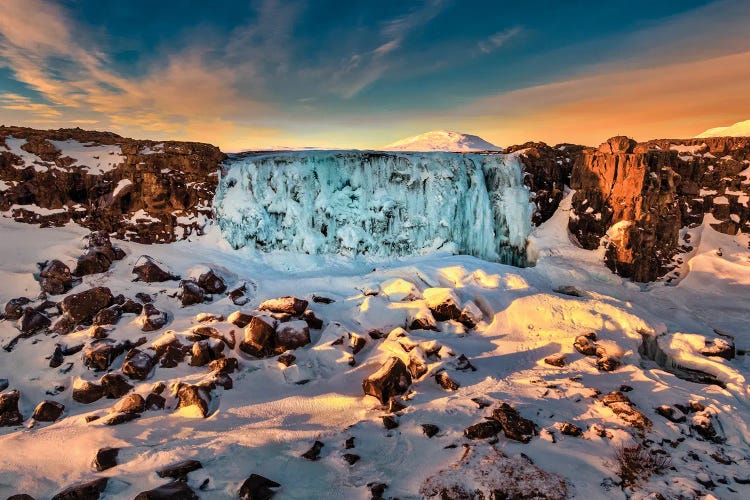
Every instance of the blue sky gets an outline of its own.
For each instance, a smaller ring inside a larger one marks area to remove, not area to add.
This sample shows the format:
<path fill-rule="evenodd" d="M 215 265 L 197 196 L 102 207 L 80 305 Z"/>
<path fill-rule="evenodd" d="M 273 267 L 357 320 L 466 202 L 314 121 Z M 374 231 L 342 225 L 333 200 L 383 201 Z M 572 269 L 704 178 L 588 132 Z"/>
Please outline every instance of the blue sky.
<path fill-rule="evenodd" d="M 531 140 L 594 144 L 617 132 L 640 138 L 692 136 L 705 129 L 750 118 L 750 36 L 750 2 L 740 0 L 556 1 L 521 2 L 438 0 L 359 2 L 326 0 L 290 1 L 201 1 L 3 0 L 0 21 L 0 122 L 47 128 L 70 126 L 112 130 L 128 136 L 204 140 L 230 150 L 258 147 L 309 145 L 370 148 L 432 129 L 448 128 L 477 134 L 501 146 Z"/>

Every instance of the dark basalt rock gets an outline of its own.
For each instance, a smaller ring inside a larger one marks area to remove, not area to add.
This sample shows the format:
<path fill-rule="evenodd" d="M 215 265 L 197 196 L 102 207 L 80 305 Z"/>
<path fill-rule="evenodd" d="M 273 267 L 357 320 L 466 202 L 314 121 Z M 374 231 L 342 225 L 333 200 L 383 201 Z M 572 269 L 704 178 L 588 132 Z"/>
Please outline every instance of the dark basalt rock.
<path fill-rule="evenodd" d="M 44 264 L 40 273 L 40 285 L 42 290 L 48 294 L 55 295 L 64 294 L 72 288 L 73 284 L 73 277 L 68 266 L 58 260 L 53 260 Z"/>
<path fill-rule="evenodd" d="M 256 474 L 251 474 L 244 482 L 241 487 L 238 494 L 241 500 L 268 500 L 273 497 L 275 493 L 271 488 L 278 488 L 282 485 L 274 481 Z"/>
<path fill-rule="evenodd" d="M 76 484 L 65 489 L 52 497 L 52 500 L 94 500 L 99 499 L 101 495 L 106 489 L 108 482 L 108 478 L 102 477 L 88 482 Z"/>
<path fill-rule="evenodd" d="M 347 453 L 343 455 L 343 459 L 350 465 L 353 465 L 359 461 L 361 457 L 359 455 L 348 453 Z"/>
<path fill-rule="evenodd" d="M 431 438 L 436 435 L 439 431 L 440 430 L 438 426 L 433 424 L 421 424 L 422 429 L 425 435 L 429 438 Z"/>
<path fill-rule="evenodd" d="M 706 347 L 700 350 L 700 353 L 705 356 L 711 356 L 720 357 L 731 361 L 736 355 L 736 350 L 734 342 L 729 339 L 716 338 L 706 342 Z"/>
<path fill-rule="evenodd" d="M 292 355 L 294 354 L 287 353 L 280 356 L 277 359 L 278 362 L 287 367 L 288 367 L 294 364 L 296 360 L 296 356 Z"/>
<path fill-rule="evenodd" d="M 145 400 L 140 394 L 129 394 L 121 399 L 113 406 L 112 410 L 116 413 L 141 413 L 145 411 Z"/>
<path fill-rule="evenodd" d="M 143 306 L 142 314 L 140 318 L 141 324 L 141 330 L 145 332 L 155 331 L 160 329 L 166 325 L 168 321 L 168 316 L 166 312 L 161 311 L 151 304 L 149 303 Z"/>
<path fill-rule="evenodd" d="M 202 288 L 198 284 L 198 283 L 192 280 L 182 280 L 179 286 L 178 297 L 180 298 L 183 308 L 191 305 L 203 303 L 207 298 Z"/>
<path fill-rule="evenodd" d="M 561 367 L 565 366 L 566 362 L 566 356 L 563 354 L 554 354 L 556 355 L 551 355 L 544 358 L 544 362 L 549 365 L 557 367 Z"/>
<path fill-rule="evenodd" d="M 583 433 L 581 428 L 571 423 L 567 422 L 560 423 L 559 429 L 561 434 L 570 436 L 575 437 L 580 437 Z"/>
<path fill-rule="evenodd" d="M 233 373 L 238 369 L 239 365 L 237 358 L 230 358 L 222 357 L 214 360 L 209 363 L 209 370 L 212 372 L 216 372 L 229 374 Z"/>
<path fill-rule="evenodd" d="M 20 319 L 24 312 L 25 306 L 32 302 L 31 300 L 25 297 L 19 297 L 9 300 L 6 304 L 4 310 L 4 315 L 6 319 L 11 320 L 15 320 Z"/>
<path fill-rule="evenodd" d="M 335 300 L 327 297 L 315 295 L 313 295 L 312 298 L 313 302 L 318 303 L 326 304 L 330 304 L 335 302 Z"/>
<path fill-rule="evenodd" d="M 196 385 L 181 385 L 177 392 L 178 404 L 177 409 L 186 408 L 192 406 L 196 407 L 204 418 L 209 414 L 209 404 L 211 400 L 210 392 L 207 388 Z"/>
<path fill-rule="evenodd" d="M 267 300 L 262 302 L 259 307 L 259 310 L 264 311 L 269 311 L 277 313 L 287 313 L 294 316 L 301 316 L 307 308 L 308 304 L 308 301 L 289 296 L 279 297 L 281 298 Z"/>
<path fill-rule="evenodd" d="M 184 460 L 164 467 L 156 471 L 157 475 L 162 478 L 171 478 L 177 480 L 185 480 L 190 472 L 203 468 L 201 462 L 196 460 Z"/>
<path fill-rule="evenodd" d="M 25 336 L 29 336 L 47 328 L 51 325 L 51 320 L 44 314 L 34 309 L 27 307 L 23 312 L 17 324 L 19 331 Z"/>
<path fill-rule="evenodd" d="M 507 438 L 526 443 L 528 443 L 536 433 L 535 428 L 535 424 L 530 420 L 523 418 L 516 410 L 506 403 L 502 403 L 499 407 L 493 410 L 493 419 L 500 423 L 504 433 Z"/>
<path fill-rule="evenodd" d="M 92 325 L 115 325 L 119 320 L 122 314 L 122 307 L 119 305 L 113 305 L 113 306 L 103 309 L 96 313 L 92 320 Z"/>
<path fill-rule="evenodd" d="M 151 392 L 147 396 L 145 402 L 145 410 L 162 410 L 165 408 L 166 400 L 162 395 Z"/>
<path fill-rule="evenodd" d="M 317 317 L 313 311 L 308 309 L 302 315 L 302 319 L 308 324 L 309 328 L 318 330 L 323 328 L 323 321 Z"/>
<path fill-rule="evenodd" d="M 33 417 L 36 421 L 45 422 L 54 422 L 61 416 L 64 411 L 65 407 L 62 403 L 46 400 L 40 403 L 34 410 Z"/>
<path fill-rule="evenodd" d="M 20 425 L 23 421 L 23 417 L 19 411 L 18 406 L 20 398 L 20 391 L 15 390 L 0 394 L 0 427 Z"/>
<path fill-rule="evenodd" d="M 216 274 L 212 269 L 198 276 L 197 284 L 208 293 L 213 294 L 223 293 L 227 288 L 223 279 Z"/>
<path fill-rule="evenodd" d="M 320 458 L 320 452 L 325 444 L 319 441 L 315 441 L 312 447 L 307 451 L 301 455 L 303 459 L 304 458 L 308 460 L 315 461 Z"/>
<path fill-rule="evenodd" d="M 503 430 L 502 424 L 494 420 L 487 420 L 470 426 L 465 429 L 464 434 L 467 438 L 475 440 L 476 439 L 486 439 L 494 437 Z"/>
<path fill-rule="evenodd" d="M 133 389 L 132 385 L 128 383 L 124 376 L 117 373 L 108 373 L 101 377 L 100 382 L 104 392 L 104 395 L 109 399 L 119 399 Z"/>
<path fill-rule="evenodd" d="M 96 287 L 79 293 L 70 295 L 64 298 L 60 304 L 60 308 L 61 312 L 70 318 L 74 323 L 90 322 L 96 313 L 112 304 L 114 298 L 109 288 L 103 287 Z"/>
<path fill-rule="evenodd" d="M 363 380 L 362 386 L 365 394 L 376 397 L 384 405 L 394 396 L 403 394 L 411 384 L 412 378 L 405 364 L 398 357 L 391 357 L 374 373 Z"/>
<path fill-rule="evenodd" d="M 119 452 L 119 448 L 103 448 L 98 450 L 93 463 L 93 468 L 100 472 L 117 466 L 117 457 Z"/>
<path fill-rule="evenodd" d="M 395 416 L 391 415 L 386 415 L 381 417 L 382 422 L 384 427 L 388 430 L 394 429 L 399 427 L 399 423 Z"/>
<path fill-rule="evenodd" d="M 308 345 L 311 341 L 309 327 L 305 321 L 290 321 L 288 322 L 279 324 L 276 329 L 274 337 L 275 352 L 280 353 Z"/>
<path fill-rule="evenodd" d="M 448 391 L 454 391 L 460 388 L 460 384 L 456 381 L 450 377 L 446 371 L 443 371 L 436 374 L 435 377 L 436 382 L 444 389 Z"/>
<path fill-rule="evenodd" d="M 137 380 L 143 380 L 147 379 L 151 371 L 158 362 L 158 359 L 145 352 L 138 349 L 131 349 L 127 354 L 124 360 L 122 368 L 122 372 L 130 378 Z"/>
<path fill-rule="evenodd" d="M 122 342 L 107 338 L 93 341 L 84 351 L 84 364 L 91 369 L 98 371 L 102 371 L 107 370 L 114 360 L 128 349 L 132 345 L 128 342 Z"/>
<path fill-rule="evenodd" d="M 243 352 L 259 358 L 269 355 L 271 350 L 276 327 L 276 320 L 266 316 L 254 316 L 244 331 L 244 338 L 239 347 Z"/>
<path fill-rule="evenodd" d="M 250 323 L 254 316 L 251 314 L 247 314 L 240 311 L 236 311 L 227 317 L 227 322 L 231 323 L 240 328 L 244 328 Z"/>
<path fill-rule="evenodd" d="M 160 486 L 151 490 L 145 491 L 138 494 L 135 498 L 135 500 L 198 500 L 199 498 L 186 482 L 180 481 L 175 481 L 164 485 Z"/>
<path fill-rule="evenodd" d="M 684 423 L 686 420 L 686 415 L 681 411 L 668 405 L 663 405 L 656 408 L 655 412 L 661 416 L 675 423 Z"/>
<path fill-rule="evenodd" d="M 584 335 L 581 335 L 575 338 L 574 344 L 574 348 L 580 353 L 586 356 L 591 356 L 596 355 L 596 345 L 594 341 L 590 338 Z"/>
<path fill-rule="evenodd" d="M 144 255 L 139 258 L 134 267 L 132 272 L 136 275 L 138 280 L 148 283 L 161 282 L 169 281 L 178 279 L 178 277 L 163 269 L 158 265 L 154 259 L 146 255 Z"/>
<path fill-rule="evenodd" d="M 72 399 L 77 402 L 84 404 L 90 404 L 104 397 L 105 393 L 105 389 L 101 386 L 88 381 L 79 381 L 74 385 L 72 393 Z"/>
<path fill-rule="evenodd" d="M 103 421 L 104 425 L 112 426 L 121 424 L 129 422 L 136 419 L 140 418 L 140 413 L 131 412 L 129 413 L 118 413 L 111 416 L 107 418 Z"/>

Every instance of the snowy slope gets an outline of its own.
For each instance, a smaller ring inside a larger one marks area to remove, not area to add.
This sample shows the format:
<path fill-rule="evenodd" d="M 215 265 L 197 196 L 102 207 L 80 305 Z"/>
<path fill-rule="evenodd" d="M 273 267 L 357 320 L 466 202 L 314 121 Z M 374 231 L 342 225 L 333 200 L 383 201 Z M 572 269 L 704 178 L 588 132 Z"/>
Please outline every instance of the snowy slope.
<path fill-rule="evenodd" d="M 174 411 L 175 401 L 167 389 L 167 409 L 144 412 L 140 419 L 113 427 L 84 420 L 85 415 L 106 415 L 116 400 L 103 399 L 88 405 L 73 402 L 69 391 L 75 379 L 96 380 L 102 375 L 86 369 L 76 354 L 65 358 L 74 364 L 68 373 L 49 367 L 48 357 L 58 343 L 70 346 L 91 341 L 86 330 L 61 336 L 39 334 L 19 341 L 13 352 L 0 351 L 0 376 L 20 392 L 24 426 L 0 428 L 0 498 L 22 492 L 46 499 L 74 482 L 110 477 L 103 499 L 133 498 L 140 492 L 169 482 L 153 473 L 161 466 L 185 459 L 199 459 L 204 467 L 188 475 L 188 484 L 204 499 L 236 498 L 240 485 L 252 472 L 281 483 L 275 498 L 371 498 L 368 484 L 386 483 L 385 497 L 419 498 L 424 480 L 460 461 L 467 445 L 480 457 L 500 449 L 517 467 L 528 468 L 530 463 L 565 480 L 569 498 L 647 498 L 656 491 L 666 498 L 749 498 L 750 408 L 747 391 L 750 363 L 744 354 L 730 361 L 696 354 L 692 347 L 716 336 L 714 328 L 735 334 L 738 351 L 750 349 L 746 310 L 750 297 L 750 265 L 747 236 L 729 237 L 704 226 L 702 240 L 688 267 L 689 274 L 676 287 L 658 283 L 643 288 L 613 274 L 603 266 L 600 255 L 573 246 L 566 231 L 571 196 L 567 197 L 554 217 L 530 235 L 537 266 L 522 269 L 463 256 L 423 256 L 377 264 L 336 257 L 232 249 L 215 228 L 197 239 L 160 246 L 118 242 L 128 255 L 106 273 L 88 276 L 72 293 L 100 284 L 131 298 L 139 291 L 151 294 L 157 307 L 170 313 L 170 324 L 149 334 L 145 348 L 168 331 L 187 344 L 200 312 L 226 316 L 238 310 L 252 312 L 262 300 L 291 294 L 310 300 L 314 294 L 335 299 L 331 304 L 309 302 L 316 315 L 324 320 L 323 330 L 312 330 L 312 344 L 295 350 L 296 364 L 286 367 L 274 359 L 257 360 L 233 347 L 224 353 L 240 359 L 232 390 L 215 389 L 211 415 L 202 420 Z M 39 290 L 33 276 L 38 261 L 56 257 L 70 264 L 78 254 L 84 230 L 74 225 L 46 230 L 0 218 L 0 256 L 0 303 L 20 295 L 34 297 Z M 203 265 L 216 269 L 230 285 L 247 281 L 251 302 L 240 308 L 220 294 L 211 302 L 182 308 L 175 296 L 177 281 L 150 284 L 132 281 L 131 269 L 141 254 L 149 254 L 185 277 Z M 427 374 L 412 383 L 405 409 L 394 415 L 400 426 L 387 431 L 381 419 L 389 411 L 363 392 L 361 382 L 391 356 L 403 358 L 426 351 Z M 427 309 L 427 298 L 452 294 L 462 306 L 474 302 L 482 318 L 471 331 L 454 321 L 438 322 L 437 331 L 413 330 L 378 339 L 366 334 L 374 328 L 386 332 Z M 671 455 L 673 467 L 624 491 L 619 485 L 612 456 L 619 445 L 645 439 L 651 448 Z M 502 402 L 508 402 L 539 428 L 527 445 L 499 435 L 495 442 L 464 438 L 465 427 L 482 421 Z M 684 381 L 638 352 L 643 338 L 659 337 L 672 358 L 689 367 L 709 366 L 727 381 L 726 388 Z M 207 375 L 207 369 L 188 365 L 187 361 L 174 368 L 157 367 L 145 382 L 132 381 L 135 392 L 145 396 L 156 381 L 194 383 Z M 601 346 L 620 357 L 624 365 L 611 373 L 597 370 L 595 356 L 583 356 L 572 348 L 577 334 L 596 332 Z M 620 388 L 653 425 L 643 432 L 633 428 L 603 402 L 603 395 Z M 34 406 L 43 398 L 65 403 L 63 418 L 52 424 L 30 421 Z M 687 405 L 692 400 L 706 408 L 688 415 L 686 422 L 671 422 L 654 411 L 661 405 Z M 118 465 L 101 473 L 90 467 L 97 448 L 119 446 Z M 109 332 L 112 339 L 134 339 L 143 336 L 133 315 L 126 314 Z M 364 336 L 366 345 L 356 356 L 337 340 L 351 333 Z M 457 469 L 443 480 L 473 478 L 489 468 L 470 460 L 471 471 Z M 437 385 L 435 376 L 442 369 L 461 386 L 449 392 Z M 703 439 L 694 426 L 711 420 L 721 439 Z M 18 334 L 13 322 L 0 321 L 0 345 Z M 206 324 L 242 338 L 242 330 L 220 319 Z M 325 444 L 317 462 L 300 457 L 317 440 Z M 568 360 L 562 368 L 544 363 L 544 357 L 563 353 Z M 582 428 L 582 436 L 566 435 L 559 430 L 563 421 Z M 554 292 L 567 284 L 580 288 L 583 298 Z M 431 438 L 424 435 L 422 424 L 436 425 L 439 431 Z M 361 456 L 353 466 L 344 461 L 344 452 Z M 470 370 L 458 360 L 462 353 L 477 370 Z M 123 360 L 120 356 L 111 367 L 118 373 Z M 354 437 L 354 448 L 343 446 Z M 491 405 L 482 409 L 475 400 Z"/>
<path fill-rule="evenodd" d="M 709 129 L 696 136 L 696 138 L 719 137 L 743 137 L 750 136 L 750 120 L 746 120 L 744 121 L 738 122 L 730 126 L 718 127 Z"/>
<path fill-rule="evenodd" d="M 385 146 L 381 149 L 388 151 L 416 151 L 420 152 L 431 151 L 462 152 L 477 151 L 501 151 L 501 148 L 490 143 L 475 135 L 465 134 L 447 130 L 437 130 L 406 138 L 395 142 Z"/>

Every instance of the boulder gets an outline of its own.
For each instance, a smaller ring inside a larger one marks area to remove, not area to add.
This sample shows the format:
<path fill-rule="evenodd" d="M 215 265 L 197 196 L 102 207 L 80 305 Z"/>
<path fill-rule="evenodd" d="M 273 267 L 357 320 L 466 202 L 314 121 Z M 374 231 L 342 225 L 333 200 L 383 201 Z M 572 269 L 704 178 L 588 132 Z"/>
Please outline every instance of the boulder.
<path fill-rule="evenodd" d="M 317 317 L 313 311 L 307 308 L 302 315 L 302 319 L 308 324 L 309 328 L 318 330 L 323 328 L 323 321 Z"/>
<path fill-rule="evenodd" d="M 227 287 L 222 278 L 216 274 L 212 269 L 198 276 L 197 284 L 208 293 L 213 294 L 223 293 Z"/>
<path fill-rule="evenodd" d="M 258 315 L 260 316 L 254 316 L 244 330 L 244 337 L 239 346 L 240 350 L 246 353 L 259 358 L 269 355 L 272 348 L 277 321 L 271 317 Z"/>
<path fill-rule="evenodd" d="M 183 384 L 178 389 L 177 394 L 178 402 L 177 409 L 188 408 L 194 410 L 201 416 L 205 418 L 209 412 L 209 405 L 211 401 L 211 396 L 209 390 L 204 387 L 196 385 L 191 385 Z"/>
<path fill-rule="evenodd" d="M 204 366 L 210 363 L 212 360 L 216 360 L 223 356 L 222 352 L 224 348 L 224 343 L 214 340 L 203 340 L 193 343 L 191 354 L 192 354 L 190 364 L 192 366 Z"/>
<path fill-rule="evenodd" d="M 231 301 L 236 305 L 241 306 L 246 304 L 249 299 L 245 295 L 247 291 L 247 286 L 245 282 L 241 282 L 233 287 L 227 294 Z"/>
<path fill-rule="evenodd" d="M 108 338 L 94 340 L 84 351 L 84 365 L 96 371 L 102 371 L 107 370 L 114 360 L 128 349 L 132 345 L 128 342 L 123 342 Z"/>
<path fill-rule="evenodd" d="M 140 418 L 141 414 L 133 412 L 127 413 L 116 413 L 109 417 L 103 420 L 103 424 L 109 426 L 121 425 L 121 424 L 129 422 L 136 419 Z"/>
<path fill-rule="evenodd" d="M 178 279 L 178 277 L 163 269 L 158 265 L 154 259 L 146 255 L 142 255 L 137 261 L 132 272 L 136 275 L 138 280 L 148 283 L 159 282 L 163 282 Z"/>
<path fill-rule="evenodd" d="M 562 422 L 556 426 L 559 430 L 561 434 L 570 436 L 575 437 L 580 437 L 583 433 L 581 428 L 569 422 Z"/>
<path fill-rule="evenodd" d="M 102 448 L 98 450 L 93 463 L 93 468 L 99 472 L 113 468 L 117 465 L 117 457 L 119 452 L 119 448 L 112 448 L 108 447 L 106 448 Z"/>
<path fill-rule="evenodd" d="M 122 313 L 134 314 L 138 315 L 142 313 L 143 305 L 128 298 L 121 306 Z"/>
<path fill-rule="evenodd" d="M 429 438 L 431 438 L 436 435 L 439 431 L 440 430 L 438 426 L 433 424 L 421 424 L 421 428 L 422 428 L 424 434 Z"/>
<path fill-rule="evenodd" d="M 20 396 L 20 392 L 16 390 L 11 391 L 0 394 L 0 427 L 21 425 L 23 417 L 19 411 L 18 406 Z"/>
<path fill-rule="evenodd" d="M 475 440 L 476 439 L 486 439 L 494 437 L 503 430 L 502 424 L 494 420 L 486 420 L 472 425 L 464 429 L 464 434 L 467 438 Z"/>
<path fill-rule="evenodd" d="M 226 358 L 227 357 L 222 357 L 209 362 L 209 370 L 212 372 L 217 372 L 229 374 L 234 373 L 238 369 L 239 365 L 237 359 L 232 357 Z"/>
<path fill-rule="evenodd" d="M 60 304 L 60 311 L 76 323 L 86 322 L 91 321 L 96 313 L 112 304 L 114 298 L 109 288 L 103 287 L 96 287 L 79 293 L 70 295 L 64 298 Z"/>
<path fill-rule="evenodd" d="M 40 273 L 40 286 L 43 291 L 50 295 L 55 295 L 64 294 L 72 288 L 73 284 L 73 277 L 68 266 L 58 260 L 53 260 L 44 264 Z"/>
<path fill-rule="evenodd" d="M 72 393 L 72 397 L 74 401 L 84 404 L 90 404 L 104 397 L 105 391 L 103 387 L 94 383 L 80 379 L 79 379 L 74 382 Z"/>
<path fill-rule="evenodd" d="M 296 316 L 302 315 L 307 308 L 308 304 L 308 301 L 290 296 L 287 296 L 268 300 L 262 302 L 258 308 L 262 311 L 269 311 L 279 313 L 287 313 Z"/>
<path fill-rule="evenodd" d="M 108 373 L 101 377 L 100 382 L 105 396 L 109 399 L 119 399 L 130 391 L 133 387 L 121 374 L 115 373 Z"/>
<path fill-rule="evenodd" d="M 135 498 L 135 500 L 198 500 L 199 498 L 186 482 L 180 481 L 175 481 L 150 490 L 139 493 Z"/>
<path fill-rule="evenodd" d="M 471 329 L 475 327 L 483 318 L 483 313 L 475 303 L 471 301 L 467 301 L 464 306 L 458 319 L 458 321 L 468 328 Z"/>
<path fill-rule="evenodd" d="M 631 426 L 637 429 L 642 430 L 650 428 L 652 424 L 648 418 L 634 406 L 627 396 L 618 391 L 614 391 L 602 397 L 602 403 L 610 409 L 616 415 Z"/>
<path fill-rule="evenodd" d="M 239 490 L 238 495 L 241 500 L 268 500 L 273 497 L 275 493 L 271 488 L 278 488 L 282 485 L 274 481 L 256 474 L 251 474 L 243 483 Z"/>
<path fill-rule="evenodd" d="M 121 371 L 130 378 L 137 380 L 145 380 L 149 376 L 151 371 L 157 363 L 158 359 L 145 352 L 138 349 L 132 349 L 126 354 Z"/>
<path fill-rule="evenodd" d="M 156 471 L 157 475 L 162 478 L 170 478 L 176 480 L 186 480 L 188 474 L 193 471 L 203 468 L 201 462 L 196 460 L 186 460 L 168 465 Z"/>
<path fill-rule="evenodd" d="M 734 359 L 736 352 L 735 345 L 733 341 L 729 339 L 719 338 L 706 340 L 706 346 L 700 350 L 700 353 L 705 356 L 711 356 L 720 357 L 729 360 Z"/>
<path fill-rule="evenodd" d="M 126 396 L 121 399 L 112 407 L 111 411 L 117 413 L 141 413 L 145 411 L 145 400 L 141 395 L 134 393 Z"/>
<path fill-rule="evenodd" d="M 493 410 L 492 418 L 501 424 L 505 437 L 527 444 L 536 433 L 535 428 L 535 424 L 530 420 L 523 418 L 516 410 L 506 403 L 502 403 L 499 407 Z"/>
<path fill-rule="evenodd" d="M 231 323 L 240 328 L 244 328 L 250 323 L 254 316 L 250 314 L 244 313 L 240 311 L 235 311 L 227 317 L 227 322 Z"/>
<path fill-rule="evenodd" d="M 6 304 L 4 310 L 4 315 L 6 319 L 11 320 L 18 320 L 24 314 L 25 306 L 32 302 L 31 300 L 25 297 L 19 297 L 9 300 Z"/>
<path fill-rule="evenodd" d="M 26 307 L 17 323 L 17 327 L 24 336 L 28 336 L 50 327 L 51 321 L 46 315 L 34 309 Z"/>
<path fill-rule="evenodd" d="M 278 354 L 283 352 L 305 346 L 311 342 L 308 324 L 302 320 L 297 320 L 279 324 L 276 329 L 275 336 L 275 349 Z"/>
<path fill-rule="evenodd" d="M 152 392 L 147 395 L 145 402 L 145 410 L 162 410 L 165 408 L 166 400 L 162 395 Z"/>
<path fill-rule="evenodd" d="M 423 291 L 423 296 L 432 314 L 437 321 L 458 320 L 460 319 L 462 311 L 460 307 L 458 298 L 453 290 L 446 288 L 428 288 Z"/>
<path fill-rule="evenodd" d="M 365 394 L 377 398 L 382 404 L 386 404 L 393 396 L 400 395 L 406 392 L 412 381 L 411 375 L 403 361 L 396 357 L 391 357 L 374 373 L 363 380 L 362 386 Z"/>
<path fill-rule="evenodd" d="M 591 356 L 596 355 L 596 345 L 594 341 L 590 338 L 584 335 L 579 335 L 581 336 L 577 336 L 574 342 L 574 348 L 580 353 L 586 356 Z"/>
<path fill-rule="evenodd" d="M 33 413 L 33 417 L 36 421 L 45 422 L 54 422 L 61 416 L 64 411 L 65 407 L 63 404 L 53 401 L 45 400 L 38 404 Z"/>
<path fill-rule="evenodd" d="M 315 461 L 320 458 L 320 452 L 324 446 L 324 443 L 316 440 L 310 449 L 301 455 L 303 459 L 304 458 L 308 460 Z"/>
<path fill-rule="evenodd" d="M 143 306 L 142 314 L 139 318 L 139 322 L 141 326 L 141 330 L 145 332 L 155 331 L 160 329 L 166 325 L 168 321 L 168 314 L 156 308 L 153 304 L 148 303 Z"/>
<path fill-rule="evenodd" d="M 192 280 L 182 280 L 179 285 L 178 297 L 180 298 L 183 308 L 191 305 L 203 303 L 207 298 L 202 288 L 198 284 L 198 283 Z"/>
<path fill-rule="evenodd" d="M 119 320 L 122 314 L 122 307 L 119 305 L 114 305 L 107 308 L 103 309 L 96 313 L 92 320 L 92 325 L 115 325 Z"/>
<path fill-rule="evenodd" d="M 444 389 L 448 391 L 453 391 L 457 390 L 460 386 L 460 384 L 449 376 L 449 374 L 445 371 L 441 371 L 435 375 L 435 379 L 438 384 Z"/>
<path fill-rule="evenodd" d="M 52 500 L 97 500 L 105 490 L 108 483 L 108 477 L 102 477 L 91 481 L 77 484 L 70 486 L 52 497 Z"/>
<path fill-rule="evenodd" d="M 544 363 L 548 365 L 557 367 L 561 367 L 565 366 L 566 362 L 566 356 L 563 354 L 554 354 L 544 358 Z"/>

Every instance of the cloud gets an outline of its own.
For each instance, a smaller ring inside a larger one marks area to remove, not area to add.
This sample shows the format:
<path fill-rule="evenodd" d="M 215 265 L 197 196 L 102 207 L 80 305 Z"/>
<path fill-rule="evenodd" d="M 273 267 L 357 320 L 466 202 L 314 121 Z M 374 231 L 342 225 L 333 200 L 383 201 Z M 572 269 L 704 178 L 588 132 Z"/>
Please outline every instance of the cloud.
<path fill-rule="evenodd" d="M 61 112 L 53 106 L 42 103 L 33 102 L 30 98 L 16 94 L 10 93 L 0 94 L 0 108 L 15 111 L 24 111 L 36 116 L 47 118 L 52 118 L 61 116 Z"/>
<path fill-rule="evenodd" d="M 484 40 L 480 41 L 478 45 L 481 52 L 486 53 L 490 53 L 502 47 L 510 40 L 523 32 L 523 28 L 519 26 L 515 26 L 495 33 Z"/>

